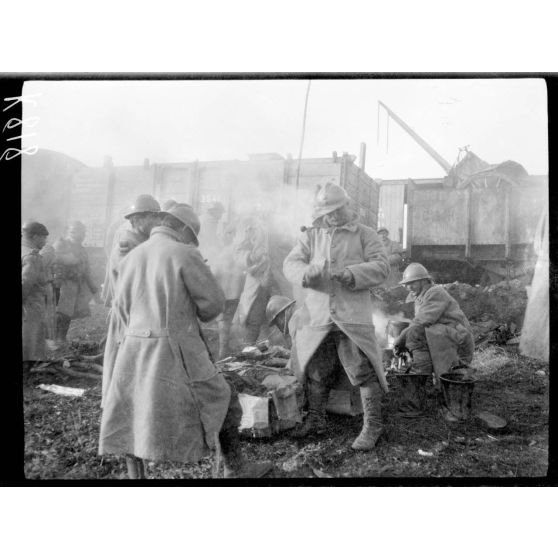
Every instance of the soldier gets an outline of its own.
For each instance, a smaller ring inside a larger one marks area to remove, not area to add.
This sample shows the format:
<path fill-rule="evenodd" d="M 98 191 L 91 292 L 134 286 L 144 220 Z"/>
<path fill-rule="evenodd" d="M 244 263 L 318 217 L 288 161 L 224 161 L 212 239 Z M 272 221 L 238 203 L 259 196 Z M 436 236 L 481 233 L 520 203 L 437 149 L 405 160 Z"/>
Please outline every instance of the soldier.
<path fill-rule="evenodd" d="M 199 246 L 202 254 L 207 260 L 211 268 L 216 262 L 216 260 L 223 249 L 223 245 L 219 229 L 222 217 L 226 210 L 220 201 L 215 201 L 210 204 L 206 212 L 200 220 L 200 225 Z"/>
<path fill-rule="evenodd" d="M 59 285 L 59 296 L 56 309 L 56 344 L 65 344 L 67 333 L 72 319 L 82 318 L 90 315 L 89 303 L 93 295 L 97 294 L 97 288 L 92 277 L 87 253 L 82 244 L 86 234 L 86 227 L 81 221 L 73 221 L 68 227 L 66 236 L 56 241 L 54 245 L 55 253 L 54 271 L 55 279 Z"/>
<path fill-rule="evenodd" d="M 170 198 L 164 202 L 161 206 L 161 211 L 164 212 L 169 212 L 167 211 L 173 207 L 173 206 L 177 204 L 177 203 L 174 199 Z"/>
<path fill-rule="evenodd" d="M 244 342 L 248 345 L 255 344 L 259 336 L 261 328 L 265 325 L 265 310 L 271 295 L 273 280 L 268 244 L 264 228 L 253 218 L 246 220 L 243 228 L 242 235 L 237 251 L 237 263 L 246 269 L 243 292 L 240 297 L 237 313 L 238 323 L 244 327 Z"/>
<path fill-rule="evenodd" d="M 55 255 L 55 251 L 53 245 L 47 244 L 39 251 L 42 257 L 47 278 L 47 284 L 45 288 L 46 302 L 46 332 L 47 346 L 52 350 L 59 348 L 55 345 L 56 331 L 56 307 L 57 293 L 58 289 L 55 283 L 54 269 Z"/>
<path fill-rule="evenodd" d="M 243 290 L 244 278 L 244 267 L 236 258 L 236 246 L 234 239 L 236 232 L 236 224 L 230 223 L 225 226 L 223 237 L 224 248 L 215 260 L 211 267 L 213 273 L 224 293 L 226 299 L 224 311 L 217 318 L 219 333 L 219 360 L 227 357 L 230 353 L 230 341 L 232 321 L 239 303 L 240 296 Z"/>
<path fill-rule="evenodd" d="M 375 339 L 369 289 L 383 284 L 389 272 L 389 264 L 377 234 L 374 230 L 359 223 L 356 215 L 348 208 L 349 198 L 341 187 L 329 183 L 319 189 L 315 195 L 312 226 L 299 238 L 296 245 L 285 260 L 283 268 L 286 277 L 294 284 L 306 288 L 307 292 L 303 308 L 309 318 L 295 332 L 296 357 L 298 362 L 295 373 L 306 388 L 308 403 L 308 414 L 303 425 L 293 433 L 297 437 L 326 431 L 325 408 L 329 392 L 339 366 L 344 370 L 353 386 L 359 386 L 364 414 L 363 428 L 351 448 L 358 450 L 372 450 L 384 430 L 381 410 L 382 390 L 388 390 L 383 368 L 381 352 Z"/>
<path fill-rule="evenodd" d="M 125 219 L 129 222 L 129 226 L 125 228 L 121 228 L 115 235 L 107 264 L 102 296 L 106 307 L 110 307 L 114 290 L 114 286 L 111 281 L 112 273 L 122 258 L 126 256 L 130 251 L 149 238 L 150 233 L 153 227 L 159 224 L 160 220 L 160 205 L 151 195 L 145 194 L 137 197 L 133 205 L 130 206 L 125 215 Z"/>
<path fill-rule="evenodd" d="M 22 228 L 22 341 L 23 352 L 22 356 L 24 373 L 28 371 L 35 361 L 44 360 L 45 356 L 46 310 L 45 289 L 47 285 L 47 278 L 42 257 L 39 252 L 45 245 L 49 232 L 43 224 L 33 221 L 24 224 Z"/>
<path fill-rule="evenodd" d="M 452 365 L 461 363 L 468 364 L 472 361 L 474 348 L 474 339 L 469 322 L 456 300 L 440 285 L 435 285 L 426 268 L 419 263 L 412 263 L 405 269 L 401 282 L 410 292 L 410 299 L 414 300 L 415 315 L 409 326 L 403 330 L 394 343 L 394 353 L 398 354 L 406 348 L 411 353 L 413 362 L 410 374 L 430 376 L 434 373 L 437 377 L 449 371 Z M 424 385 L 409 383 L 407 391 L 403 395 L 400 407 L 400 415 L 410 417 L 419 416 L 423 413 L 422 402 L 424 398 Z"/>
<path fill-rule="evenodd" d="M 127 455 L 129 478 L 140 478 L 145 474 L 141 459 L 164 461 L 195 462 L 208 453 L 218 435 L 224 457 L 226 478 L 255 478 L 265 475 L 271 467 L 271 463 L 248 463 L 241 452 L 238 432 L 242 411 L 235 391 L 213 365 L 198 322 L 214 319 L 223 309 L 224 295 L 197 248 L 200 223 L 192 208 L 183 204 L 177 204 L 169 210 L 161 225 L 152 230 L 150 239 L 137 248 L 123 260 L 115 271 L 117 279 L 104 362 L 106 382 L 103 386 L 103 409 L 100 434 L 99 454 Z"/>
<path fill-rule="evenodd" d="M 275 295 L 270 298 L 266 308 L 266 320 L 269 327 L 276 326 L 283 335 L 289 349 L 291 348 L 292 342 L 291 334 L 293 329 L 290 322 L 295 312 L 295 301 L 285 296 L 279 295 Z"/>
<path fill-rule="evenodd" d="M 390 266 L 390 273 L 383 287 L 387 289 L 396 285 L 397 285 L 401 278 L 400 267 L 403 260 L 404 252 L 403 248 L 398 242 L 394 241 L 389 238 L 389 230 L 382 226 L 378 231 L 382 244 L 386 252 Z"/>

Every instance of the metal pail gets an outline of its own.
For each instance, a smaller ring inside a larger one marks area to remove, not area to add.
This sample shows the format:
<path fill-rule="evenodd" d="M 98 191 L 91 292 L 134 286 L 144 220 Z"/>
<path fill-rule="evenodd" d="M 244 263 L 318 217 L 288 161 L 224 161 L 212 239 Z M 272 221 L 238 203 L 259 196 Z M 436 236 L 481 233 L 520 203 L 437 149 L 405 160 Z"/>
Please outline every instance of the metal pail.
<path fill-rule="evenodd" d="M 451 371 L 440 376 L 442 392 L 445 405 L 452 415 L 459 420 L 464 420 L 468 418 L 471 412 L 472 406 L 472 396 L 476 380 L 471 377 L 472 369 L 461 367 L 459 368 L 453 368 Z"/>

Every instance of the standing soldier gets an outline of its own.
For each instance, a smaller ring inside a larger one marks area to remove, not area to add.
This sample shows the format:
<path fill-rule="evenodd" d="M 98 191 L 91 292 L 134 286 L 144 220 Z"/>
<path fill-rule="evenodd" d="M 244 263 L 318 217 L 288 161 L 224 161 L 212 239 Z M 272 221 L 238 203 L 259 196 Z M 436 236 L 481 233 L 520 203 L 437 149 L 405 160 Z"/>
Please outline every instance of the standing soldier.
<path fill-rule="evenodd" d="M 403 260 L 404 251 L 401 244 L 389 238 L 389 230 L 384 227 L 377 230 L 387 255 L 390 266 L 390 273 L 386 281 L 383 285 L 386 289 L 397 285 L 401 278 L 400 267 Z"/>
<path fill-rule="evenodd" d="M 265 325 L 267 304 L 271 296 L 273 278 L 266 235 L 263 227 L 253 219 L 249 219 L 245 224 L 242 238 L 237 250 L 237 262 L 246 269 L 244 287 L 239 301 L 237 313 L 238 322 L 244 327 L 244 342 L 249 345 L 255 344 L 259 336 L 260 330 Z"/>
<path fill-rule="evenodd" d="M 222 312 L 224 301 L 223 293 L 196 247 L 200 223 L 191 206 L 178 204 L 169 209 L 161 225 L 152 230 L 150 238 L 122 261 L 116 270 L 117 279 L 104 362 L 107 382 L 103 386 L 103 409 L 100 433 L 99 454 L 127 455 L 128 474 L 131 479 L 144 477 L 143 459 L 161 461 L 195 462 L 208 453 L 214 445 L 217 433 L 223 451 L 226 478 L 255 478 L 265 475 L 272 466 L 268 463 L 248 463 L 241 452 L 238 429 L 242 413 L 237 394 L 212 363 L 197 320 L 207 322 Z"/>
<path fill-rule="evenodd" d="M 36 222 L 28 222 L 22 226 L 22 249 L 21 253 L 22 263 L 22 345 L 23 351 L 22 356 L 24 373 L 30 369 L 34 361 L 45 360 L 45 320 L 46 316 L 45 297 L 45 289 L 47 285 L 47 278 L 44 267 L 43 259 L 39 252 L 45 245 L 49 232 L 43 224 Z"/>
<path fill-rule="evenodd" d="M 294 432 L 295 437 L 324 432 L 327 428 L 325 410 L 330 387 L 335 379 L 336 370 L 341 365 L 353 386 L 359 386 L 364 414 L 362 431 L 351 447 L 357 450 L 372 450 L 384 430 L 381 412 L 382 391 L 388 389 L 383 369 L 381 353 L 374 334 L 370 289 L 383 283 L 390 272 L 387 257 L 376 232 L 370 228 L 359 223 L 356 216 L 348 207 L 349 199 L 342 187 L 328 183 L 317 191 L 314 202 L 313 224 L 300 238 L 284 262 L 284 274 L 291 282 L 308 290 L 302 310 L 308 313 L 308 318 L 295 332 L 295 349 L 298 363 L 295 371 L 300 381 L 305 383 L 308 401 L 308 414 L 302 426 Z"/>
<path fill-rule="evenodd" d="M 229 356 L 231 350 L 230 345 L 231 327 L 233 318 L 239 303 L 240 296 L 243 290 L 244 278 L 244 267 L 236 260 L 236 247 L 234 240 L 236 233 L 236 227 L 234 223 L 229 223 L 224 228 L 223 239 L 224 247 L 215 262 L 212 264 L 211 269 L 225 295 L 225 306 L 223 311 L 217 318 L 219 334 L 219 360 Z"/>
<path fill-rule="evenodd" d="M 56 335 L 56 297 L 57 297 L 54 273 L 55 251 L 53 245 L 47 244 L 40 250 L 40 255 L 42 256 L 47 280 L 47 284 L 45 288 L 46 300 L 46 337 L 49 348 L 53 350 L 57 348 L 54 342 Z"/>
<path fill-rule="evenodd" d="M 103 287 L 102 297 L 106 306 L 110 308 L 114 290 L 114 285 L 111 280 L 112 272 L 116 267 L 123 257 L 140 244 L 148 239 L 151 231 L 153 227 L 159 224 L 160 218 L 160 205 L 151 195 L 145 194 L 139 196 L 125 214 L 125 218 L 128 222 L 128 226 L 117 231 L 113 239 L 111 251 L 108 259 Z"/>
<path fill-rule="evenodd" d="M 203 256 L 208 260 L 208 264 L 213 267 L 223 247 L 219 228 L 222 217 L 226 210 L 220 201 L 214 201 L 209 206 L 205 214 L 201 217 L 200 222 L 199 248 Z"/>
<path fill-rule="evenodd" d="M 161 211 L 166 212 L 170 209 L 177 204 L 177 201 L 171 198 L 170 198 L 164 202 L 163 203 L 161 207 Z"/>
<path fill-rule="evenodd" d="M 86 234 L 86 227 L 81 221 L 73 221 L 68 227 L 66 236 L 54 243 L 55 255 L 55 277 L 60 287 L 56 311 L 56 343 L 61 344 L 65 343 L 68 330 L 72 319 L 82 318 L 90 315 L 89 302 L 97 290 L 91 274 L 87 253 L 82 244 Z"/>

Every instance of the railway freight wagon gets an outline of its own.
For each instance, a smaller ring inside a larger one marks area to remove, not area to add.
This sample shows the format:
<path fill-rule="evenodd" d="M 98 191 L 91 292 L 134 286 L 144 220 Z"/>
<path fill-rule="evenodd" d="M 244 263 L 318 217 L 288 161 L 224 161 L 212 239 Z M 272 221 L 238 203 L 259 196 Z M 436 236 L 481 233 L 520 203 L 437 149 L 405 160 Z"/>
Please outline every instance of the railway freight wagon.
<path fill-rule="evenodd" d="M 352 207 L 358 212 L 361 222 L 373 228 L 377 226 L 378 197 L 379 187 L 361 168 L 354 164 L 355 157 L 347 154 L 339 157 L 302 159 L 299 170 L 298 161 L 275 154 L 249 155 L 248 161 L 221 161 L 163 164 L 155 165 L 154 194 L 160 201 L 171 198 L 181 202 L 189 203 L 202 215 L 206 206 L 213 201 L 220 201 L 225 207 L 227 218 L 250 213 L 256 208 L 271 214 L 276 218 L 281 214 L 288 217 L 284 222 L 308 226 L 311 210 L 311 201 L 316 185 L 331 181 L 345 188 L 351 200 Z"/>
<path fill-rule="evenodd" d="M 375 228 L 377 223 L 379 185 L 354 163 L 355 157 L 347 154 L 338 157 L 302 159 L 299 171 L 298 161 L 273 154 L 252 155 L 245 161 L 238 160 L 160 164 L 151 164 L 146 160 L 143 165 L 115 167 L 108 157 L 103 167 L 83 167 L 75 176 L 71 190 L 68 211 L 72 218 L 82 220 L 88 228 L 87 246 L 103 248 L 109 228 L 123 218 L 124 211 L 138 195 L 149 193 L 161 202 L 170 199 L 191 204 L 200 215 L 212 201 L 219 201 L 224 205 L 227 218 L 249 214 L 258 208 L 278 218 L 282 213 L 285 223 L 291 223 L 297 233 L 299 225 L 309 225 L 312 196 L 317 185 L 331 181 L 341 185 L 347 190 L 353 208 L 358 212 L 361 222 Z"/>
<path fill-rule="evenodd" d="M 408 259 L 422 263 L 437 273 L 441 281 L 495 282 L 507 278 L 511 279 L 527 276 L 534 266 L 533 240 L 537 224 L 542 212 L 547 207 L 548 180 L 547 176 L 528 176 L 511 182 L 503 177 L 499 181 L 469 180 L 461 187 L 448 187 L 446 179 L 398 180 L 387 180 L 381 183 L 379 223 L 393 231 L 405 245 Z"/>

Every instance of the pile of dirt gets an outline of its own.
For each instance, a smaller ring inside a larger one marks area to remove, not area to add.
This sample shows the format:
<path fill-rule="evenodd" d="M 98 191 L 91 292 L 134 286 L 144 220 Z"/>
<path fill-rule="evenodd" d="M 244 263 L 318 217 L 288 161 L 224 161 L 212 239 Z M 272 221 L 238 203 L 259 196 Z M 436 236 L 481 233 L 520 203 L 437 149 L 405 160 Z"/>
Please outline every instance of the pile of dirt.
<path fill-rule="evenodd" d="M 516 329 L 521 327 L 527 303 L 527 293 L 523 284 L 518 280 L 504 281 L 485 287 L 475 286 L 464 283 L 456 282 L 442 285 L 458 303 L 469 320 L 475 322 L 485 322 L 492 320 L 502 325 L 508 325 L 515 324 Z"/>

